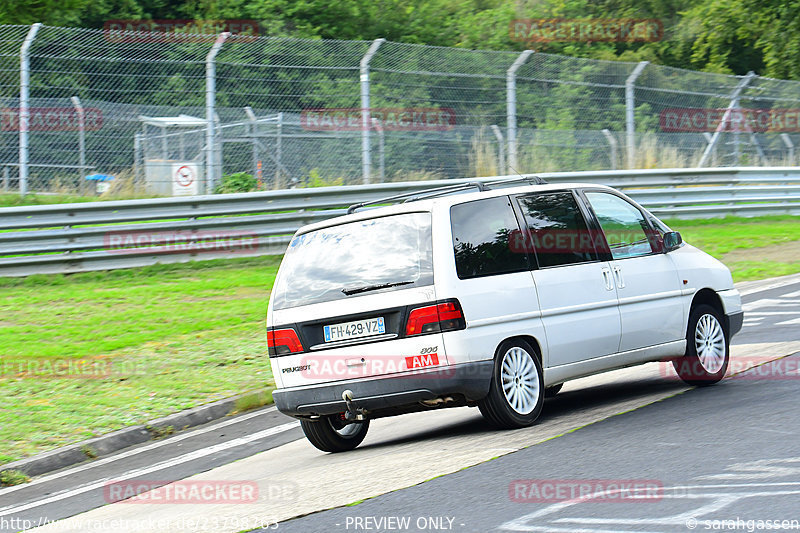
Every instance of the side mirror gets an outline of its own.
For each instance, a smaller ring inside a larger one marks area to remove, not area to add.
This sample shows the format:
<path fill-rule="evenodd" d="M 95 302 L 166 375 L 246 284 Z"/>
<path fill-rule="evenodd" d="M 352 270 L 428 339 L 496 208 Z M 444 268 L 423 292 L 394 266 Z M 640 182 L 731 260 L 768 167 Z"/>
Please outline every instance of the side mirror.
<path fill-rule="evenodd" d="M 665 254 L 676 249 L 680 247 L 683 242 L 680 233 L 675 231 L 664 233 L 663 238 L 663 248 Z"/>

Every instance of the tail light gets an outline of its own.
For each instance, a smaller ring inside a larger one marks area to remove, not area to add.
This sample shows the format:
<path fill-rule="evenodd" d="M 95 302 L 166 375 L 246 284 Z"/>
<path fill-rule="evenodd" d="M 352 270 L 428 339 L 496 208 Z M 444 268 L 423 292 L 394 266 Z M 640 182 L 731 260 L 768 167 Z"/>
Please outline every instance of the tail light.
<path fill-rule="evenodd" d="M 275 329 L 277 330 L 268 329 L 267 334 L 267 340 L 268 352 L 270 356 L 278 356 L 296 353 L 302 353 L 304 350 L 297 334 L 293 328 L 288 328 L 284 329 Z"/>
<path fill-rule="evenodd" d="M 406 326 L 405 336 L 410 336 L 464 329 L 467 325 L 460 305 L 457 300 L 449 300 L 444 302 L 422 307 L 415 308 L 410 312 Z"/>

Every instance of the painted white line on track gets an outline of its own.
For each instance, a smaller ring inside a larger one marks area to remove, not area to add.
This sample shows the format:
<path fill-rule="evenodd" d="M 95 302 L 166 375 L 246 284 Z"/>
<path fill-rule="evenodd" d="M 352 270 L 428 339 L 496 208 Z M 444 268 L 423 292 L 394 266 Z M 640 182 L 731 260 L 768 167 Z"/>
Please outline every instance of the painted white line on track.
<path fill-rule="evenodd" d="M 95 467 L 104 465 L 161 447 L 172 444 L 240 422 L 277 410 L 274 405 L 269 408 L 215 423 L 210 426 L 178 435 L 101 459 L 52 474 L 39 477 L 28 483 L 0 489 L 0 496 L 19 490 L 81 472 Z"/>
<path fill-rule="evenodd" d="M 231 448 L 239 446 L 273 435 L 293 429 L 300 426 L 299 420 L 277 426 L 246 436 L 198 450 L 161 462 L 146 468 L 132 470 L 117 476 L 102 479 L 98 481 L 39 500 L 18 506 L 0 509 L 0 517 L 21 512 L 37 507 L 62 500 L 100 488 L 110 481 L 121 481 L 161 470 L 210 455 Z"/>

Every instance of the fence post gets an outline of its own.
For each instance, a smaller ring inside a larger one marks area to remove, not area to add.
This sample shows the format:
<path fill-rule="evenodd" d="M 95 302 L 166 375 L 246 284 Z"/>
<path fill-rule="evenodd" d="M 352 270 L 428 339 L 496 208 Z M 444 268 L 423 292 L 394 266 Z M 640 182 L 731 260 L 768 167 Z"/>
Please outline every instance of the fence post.
<path fill-rule="evenodd" d="M 385 139 L 384 130 L 380 121 L 376 118 L 372 118 L 371 121 L 373 126 L 378 133 L 379 139 L 379 173 L 380 183 L 383 183 L 385 180 Z"/>
<path fill-rule="evenodd" d="M 217 38 L 211 49 L 207 55 L 205 63 L 206 67 L 206 119 L 207 123 L 206 140 L 206 193 L 210 193 L 214 191 L 216 172 L 215 149 L 216 140 L 215 135 L 215 102 L 216 90 L 215 79 L 216 75 L 215 64 L 216 57 L 226 39 L 230 36 L 230 32 L 223 32 Z"/>
<path fill-rule="evenodd" d="M 793 166 L 795 163 L 795 157 L 794 144 L 789 135 L 785 133 L 781 133 L 780 137 L 784 143 L 788 150 L 788 157 L 789 165 Z"/>
<path fill-rule="evenodd" d="M 20 49 L 20 91 L 19 114 L 19 188 L 21 196 L 26 196 L 28 188 L 28 158 L 29 154 L 28 145 L 28 135 L 30 114 L 29 103 L 30 69 L 29 54 L 30 56 L 30 48 L 42 24 L 40 23 L 35 23 L 31 27 Z"/>
<path fill-rule="evenodd" d="M 649 62 L 647 61 L 641 61 L 635 68 L 626 80 L 625 85 L 626 117 L 626 167 L 631 170 L 635 164 L 635 93 L 634 95 L 635 82 Z"/>
<path fill-rule="evenodd" d="M 367 52 L 362 58 L 360 62 L 360 80 L 361 102 L 362 158 L 362 171 L 363 183 L 370 184 L 371 163 L 370 128 L 371 130 L 370 103 L 370 83 L 369 64 L 372 58 L 385 39 L 381 38 L 373 41 Z"/>
<path fill-rule="evenodd" d="M 502 173 L 506 171 L 506 166 L 504 148 L 504 140 L 503 135 L 500 129 L 497 125 L 493 124 L 490 127 L 496 138 L 498 143 L 498 174 Z"/>
<path fill-rule="evenodd" d="M 79 189 L 83 190 L 87 189 L 85 177 L 86 176 L 85 137 L 85 116 L 83 107 L 78 96 L 71 97 L 71 101 L 76 110 L 78 121 L 78 134 L 80 175 L 81 179 Z"/>
<path fill-rule="evenodd" d="M 245 106 L 244 110 L 250 122 L 248 129 L 249 135 L 251 139 L 252 149 L 252 163 L 253 175 L 257 180 L 259 188 L 261 187 L 260 178 L 258 174 L 258 148 L 256 132 L 257 126 L 257 119 L 253 111 L 251 106 Z"/>
<path fill-rule="evenodd" d="M 732 110 L 738 107 L 739 103 L 739 97 L 741 93 L 755 76 L 755 72 L 751 71 L 743 77 L 730 96 L 731 100 L 722 117 L 711 139 L 706 147 L 697 167 L 703 167 L 706 163 L 711 153 L 718 143 L 720 135 L 729 121 Z"/>
<path fill-rule="evenodd" d="M 139 186 L 145 181 L 141 177 L 141 173 L 143 160 L 142 151 L 142 143 L 141 138 L 142 134 L 138 132 L 134 134 L 134 152 L 133 156 L 134 160 L 133 173 L 133 190 L 135 191 L 139 190 Z"/>
<path fill-rule="evenodd" d="M 274 188 L 278 189 L 282 188 L 282 170 L 283 166 L 282 161 L 282 134 L 284 119 L 284 112 L 279 112 L 277 116 L 275 151 L 275 158 L 276 168 Z M 291 174 L 286 173 L 287 180 L 291 179 Z"/>
<path fill-rule="evenodd" d="M 507 93 L 507 116 L 508 168 L 504 169 L 506 174 L 517 173 L 518 162 L 517 161 L 517 132 L 516 109 L 516 73 L 534 51 L 535 50 L 524 50 L 509 68 L 506 73 Z"/>
<path fill-rule="evenodd" d="M 617 156 L 618 144 L 616 139 L 609 129 L 603 129 L 602 132 L 606 139 L 609 144 L 610 150 L 610 160 L 611 170 L 617 170 L 618 163 L 617 162 Z"/>

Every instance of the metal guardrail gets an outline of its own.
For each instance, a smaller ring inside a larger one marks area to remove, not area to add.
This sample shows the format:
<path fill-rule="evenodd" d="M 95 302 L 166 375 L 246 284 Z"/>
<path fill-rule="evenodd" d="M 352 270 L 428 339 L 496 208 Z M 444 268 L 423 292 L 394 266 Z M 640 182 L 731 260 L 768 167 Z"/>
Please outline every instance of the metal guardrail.
<path fill-rule="evenodd" d="M 412 182 L 272 191 L 254 193 L 4 208 L 0 209 L 0 276 L 21 276 L 112 269 L 209 259 L 281 254 L 295 231 L 303 225 L 344 214 L 347 206 L 406 192 L 471 181 L 494 181 L 505 176 L 474 179 Z M 699 218 L 731 215 L 800 214 L 800 168 L 792 167 L 758 168 L 685 169 L 547 173 L 537 174 L 551 183 L 587 182 L 606 184 L 622 190 L 658 216 L 673 218 Z"/>

